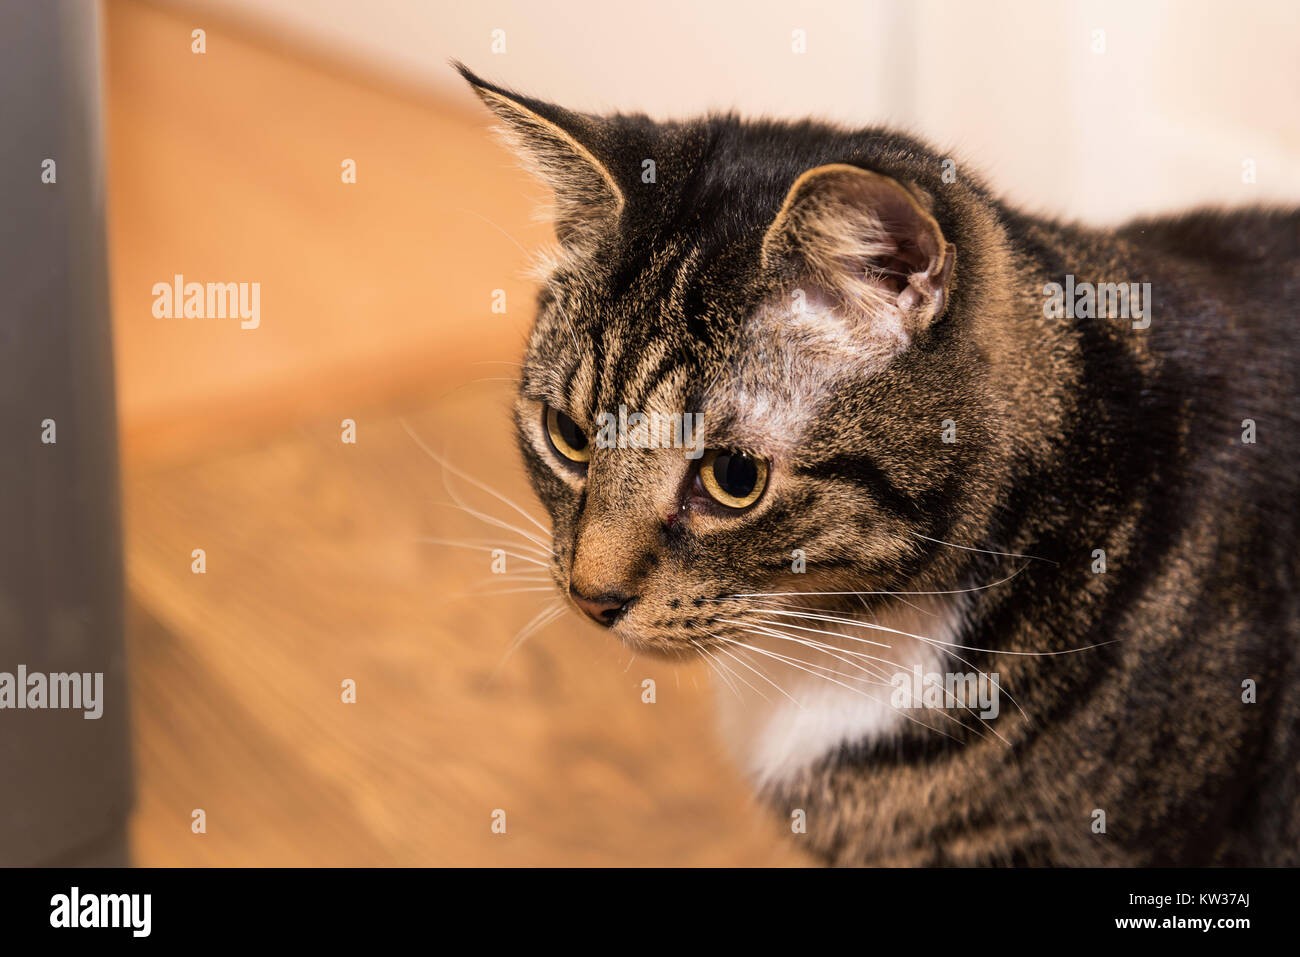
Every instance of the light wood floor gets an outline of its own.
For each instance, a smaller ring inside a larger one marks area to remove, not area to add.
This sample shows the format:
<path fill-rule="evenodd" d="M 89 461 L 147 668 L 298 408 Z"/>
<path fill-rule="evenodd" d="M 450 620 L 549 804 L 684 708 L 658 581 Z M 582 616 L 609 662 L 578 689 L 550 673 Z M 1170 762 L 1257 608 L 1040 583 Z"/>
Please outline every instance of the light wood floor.
<path fill-rule="evenodd" d="M 756 806 L 716 745 L 705 671 L 636 659 L 568 614 L 503 660 L 516 634 L 552 594 L 461 595 L 496 588 L 485 554 L 418 541 L 430 537 L 513 537 L 485 528 L 449 506 L 439 469 L 401 425 L 536 512 L 511 447 L 506 408 L 508 366 L 475 362 L 517 359 L 530 289 L 516 277 L 524 256 L 495 226 L 531 242 L 542 237 L 528 219 L 534 197 L 483 132 L 481 120 L 379 88 L 210 24 L 206 60 L 188 52 L 192 17 L 127 0 L 108 3 L 111 250 L 121 420 L 137 807 L 132 822 L 133 855 L 140 865 L 798 864 L 807 861 L 781 823 Z M 263 328 L 256 331 L 152 319 L 148 290 L 178 271 L 202 280 L 263 282 Z M 486 316 L 490 291 L 503 286 L 520 309 L 505 319 Z M 356 192 L 338 184 L 339 159 L 360 156 Z M 340 419 L 356 419 L 357 444 L 340 442 Z M 480 495 L 472 501 L 512 521 L 509 508 Z M 657 703 L 641 703 L 642 679 L 656 679 Z M 206 834 L 191 833 L 192 810 L 206 812 Z M 191 572 L 193 549 L 206 551 L 206 574 Z M 356 704 L 340 701 L 344 680 L 356 682 Z M 491 833 L 495 810 L 506 811 L 506 834 Z"/>
<path fill-rule="evenodd" d="M 246 451 L 134 478 L 126 488 L 135 734 L 140 785 L 133 844 L 140 864 L 755 864 L 799 861 L 777 823 L 755 807 L 714 743 L 706 676 L 701 670 L 636 659 L 569 614 L 502 660 L 515 634 L 552 596 L 546 592 L 490 597 L 451 597 L 467 591 L 541 586 L 494 585 L 487 554 L 418 542 L 420 537 L 515 537 L 485 529 L 446 506 L 438 466 L 421 451 L 392 414 L 360 417 L 357 445 L 344 445 L 333 425 L 305 429 Z M 503 427 L 502 404 L 471 390 L 404 416 L 411 428 L 527 502 Z M 193 808 L 205 809 L 207 834 L 189 833 Z M 510 510 L 479 494 L 473 502 L 506 519 Z M 207 574 L 191 572 L 192 549 L 206 550 Z M 506 811 L 506 836 L 490 833 L 494 810 Z M 657 682 L 657 702 L 641 703 L 642 680 Z M 341 682 L 356 681 L 356 704 L 341 702 Z"/>

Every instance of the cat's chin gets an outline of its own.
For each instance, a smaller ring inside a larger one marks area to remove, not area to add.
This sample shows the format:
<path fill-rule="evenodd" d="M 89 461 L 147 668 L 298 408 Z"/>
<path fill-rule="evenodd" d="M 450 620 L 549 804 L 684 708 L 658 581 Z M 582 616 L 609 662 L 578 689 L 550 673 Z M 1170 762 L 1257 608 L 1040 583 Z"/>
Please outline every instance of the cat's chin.
<path fill-rule="evenodd" d="M 646 638 L 631 634 L 623 634 L 615 627 L 612 637 L 625 647 L 639 655 L 643 655 L 665 661 L 679 663 L 696 661 L 703 657 L 698 646 L 681 639 Z"/>

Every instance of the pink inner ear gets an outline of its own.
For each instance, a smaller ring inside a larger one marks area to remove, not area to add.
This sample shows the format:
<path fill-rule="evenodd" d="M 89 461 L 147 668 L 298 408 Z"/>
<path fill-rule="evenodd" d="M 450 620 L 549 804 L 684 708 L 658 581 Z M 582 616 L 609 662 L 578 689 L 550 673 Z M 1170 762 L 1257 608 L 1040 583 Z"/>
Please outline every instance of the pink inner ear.
<path fill-rule="evenodd" d="M 847 165 L 835 164 L 808 171 L 794 185 L 764 244 L 764 261 L 770 264 L 782 262 L 834 294 L 842 306 L 864 319 L 898 324 L 909 335 L 939 316 L 955 250 L 941 234 L 937 225 L 902 184 L 889 177 Z"/>
<path fill-rule="evenodd" d="M 898 294 L 907 289 L 909 278 L 913 273 L 929 269 L 930 261 L 915 240 L 904 234 L 899 224 L 890 222 L 883 224 L 887 234 L 896 244 L 893 254 L 878 255 L 870 259 L 868 267 L 876 283 L 891 293 Z"/>
<path fill-rule="evenodd" d="M 825 227 L 846 236 L 857 232 L 866 238 L 858 262 L 870 284 L 886 295 L 895 299 L 897 307 L 905 313 L 923 310 L 936 314 L 942 302 L 942 282 L 947 278 L 942 261 L 945 249 L 940 237 L 936 236 L 933 222 L 921 212 L 899 184 L 881 177 L 851 182 L 852 202 L 844 202 L 844 195 L 834 206 L 835 212 L 860 225 L 857 231 L 848 223 L 826 223 Z M 918 317 L 922 322 L 930 317 Z"/>

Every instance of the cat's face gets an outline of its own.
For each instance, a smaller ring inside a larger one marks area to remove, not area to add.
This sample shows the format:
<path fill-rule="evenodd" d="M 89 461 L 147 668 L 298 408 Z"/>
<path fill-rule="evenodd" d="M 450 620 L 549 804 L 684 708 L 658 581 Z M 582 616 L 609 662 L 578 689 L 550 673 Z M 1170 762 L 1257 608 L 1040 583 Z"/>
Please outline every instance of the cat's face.
<path fill-rule="evenodd" d="M 778 604 L 813 591 L 826 607 L 841 603 L 827 592 L 897 589 L 932 562 L 932 548 L 923 536 L 951 526 L 976 443 L 949 442 L 958 409 L 978 404 L 978 390 L 942 343 L 925 343 L 949 301 L 955 251 L 930 214 L 923 190 L 838 162 L 816 165 L 795 176 L 755 164 L 738 182 L 735 171 L 707 158 L 694 131 L 625 118 L 602 122 L 522 98 L 470 78 L 522 151 L 556 188 L 561 253 L 545 280 L 515 408 L 518 438 L 532 482 L 553 523 L 552 576 L 577 608 L 633 647 L 674 656 L 747 631 L 756 594 Z M 652 184 L 624 167 L 641 155 L 659 158 Z"/>

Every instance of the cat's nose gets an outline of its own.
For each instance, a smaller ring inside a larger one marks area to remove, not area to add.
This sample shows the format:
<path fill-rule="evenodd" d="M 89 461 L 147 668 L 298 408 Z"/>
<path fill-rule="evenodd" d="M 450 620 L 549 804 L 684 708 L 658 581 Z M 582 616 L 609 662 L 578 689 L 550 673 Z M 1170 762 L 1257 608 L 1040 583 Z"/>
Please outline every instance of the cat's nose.
<path fill-rule="evenodd" d="M 635 599 L 625 595 L 608 593 L 595 598 L 588 598 L 577 591 L 570 585 L 569 594 L 575 604 L 597 624 L 608 627 L 616 623 L 626 612 Z"/>

